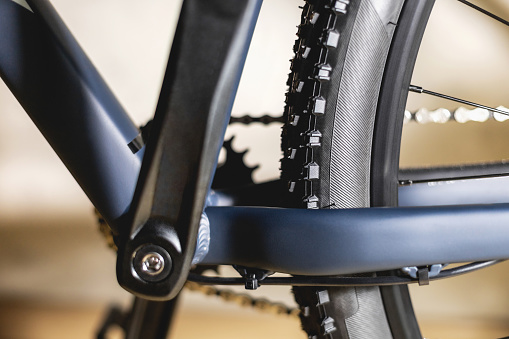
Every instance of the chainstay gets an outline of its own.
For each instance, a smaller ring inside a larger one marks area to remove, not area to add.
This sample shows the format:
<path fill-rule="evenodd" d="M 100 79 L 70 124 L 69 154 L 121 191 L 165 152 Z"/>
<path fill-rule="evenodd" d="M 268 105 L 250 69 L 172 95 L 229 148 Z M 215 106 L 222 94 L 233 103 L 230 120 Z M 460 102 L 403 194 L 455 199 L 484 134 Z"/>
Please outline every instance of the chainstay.
<path fill-rule="evenodd" d="M 509 117 L 498 113 L 494 113 L 480 108 L 468 109 L 461 107 L 453 111 L 443 108 L 439 108 L 434 110 L 430 110 L 423 108 L 413 112 L 405 110 L 404 124 L 413 123 L 423 124 L 432 123 L 441 123 L 454 122 L 463 123 L 471 121 L 476 122 L 484 122 L 491 120 L 502 122 L 509 120 Z M 199 292 L 208 296 L 216 296 L 227 302 L 233 302 L 239 305 L 253 308 L 268 313 L 293 316 L 298 317 L 301 311 L 297 308 L 290 308 L 283 304 L 272 302 L 263 298 L 253 298 L 247 294 L 243 293 L 238 293 L 228 289 L 220 289 L 207 285 L 203 285 L 193 282 L 187 282 L 184 287 L 190 291 Z M 284 116 L 272 116 L 268 114 L 261 116 L 254 117 L 247 114 L 240 117 L 232 117 L 229 124 L 240 123 L 248 125 L 252 123 L 270 124 L 284 122 Z M 96 209 L 95 211 L 100 232 L 103 236 L 109 248 L 117 252 L 117 249 L 111 229 Z M 509 112 L 508 108 L 499 105 L 497 109 Z"/>

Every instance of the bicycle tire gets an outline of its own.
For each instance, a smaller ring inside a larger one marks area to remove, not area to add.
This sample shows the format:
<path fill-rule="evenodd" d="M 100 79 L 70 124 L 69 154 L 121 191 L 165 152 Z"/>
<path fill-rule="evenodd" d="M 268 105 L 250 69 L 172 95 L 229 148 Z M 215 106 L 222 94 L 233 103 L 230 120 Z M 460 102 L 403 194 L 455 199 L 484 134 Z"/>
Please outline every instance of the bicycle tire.
<path fill-rule="evenodd" d="M 282 149 L 285 155 L 281 161 L 281 178 L 288 182 L 289 204 L 294 207 L 313 208 L 349 208 L 397 205 L 397 178 L 403 114 L 410 80 L 421 39 L 433 4 L 433 0 L 373 2 L 369 0 L 348 1 L 344 0 L 334 1 L 308 0 L 304 6 L 294 50 L 295 54 L 288 81 L 289 89 L 284 112 L 285 122 L 282 132 Z M 372 287 L 367 288 L 293 287 L 295 298 L 301 309 L 301 323 L 309 338 L 346 338 L 350 339 L 369 338 L 422 338 L 414 313 L 406 286 L 384 288 Z"/>

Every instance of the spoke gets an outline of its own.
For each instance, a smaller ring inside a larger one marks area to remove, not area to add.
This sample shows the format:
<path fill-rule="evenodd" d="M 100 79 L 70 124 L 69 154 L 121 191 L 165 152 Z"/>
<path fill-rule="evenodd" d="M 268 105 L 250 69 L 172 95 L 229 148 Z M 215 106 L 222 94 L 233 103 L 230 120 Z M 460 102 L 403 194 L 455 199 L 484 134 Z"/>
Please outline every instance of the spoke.
<path fill-rule="evenodd" d="M 466 0 L 457 0 L 460 2 L 484 14 L 490 17 L 495 20 L 500 22 L 507 26 L 509 26 L 509 21 L 506 20 L 472 3 Z"/>
<path fill-rule="evenodd" d="M 411 85 L 409 87 L 409 91 L 416 93 L 426 94 L 434 96 L 453 101 L 479 108 L 485 109 L 491 112 L 505 115 L 509 116 L 509 112 L 476 103 L 462 99 L 443 94 L 427 90 L 419 86 Z"/>

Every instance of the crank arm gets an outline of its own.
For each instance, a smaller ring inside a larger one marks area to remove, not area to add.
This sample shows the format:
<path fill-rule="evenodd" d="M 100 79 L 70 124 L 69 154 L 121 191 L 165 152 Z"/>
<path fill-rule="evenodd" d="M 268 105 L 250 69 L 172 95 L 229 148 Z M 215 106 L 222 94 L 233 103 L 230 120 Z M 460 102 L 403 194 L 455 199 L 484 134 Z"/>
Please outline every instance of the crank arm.
<path fill-rule="evenodd" d="M 257 16 L 261 5 L 261 0 L 185 0 L 182 9 L 149 138 L 130 212 L 129 221 L 121 231 L 117 264 L 117 278 L 121 287 L 141 297 L 156 300 L 173 299 L 181 289 L 187 278 L 195 250 L 198 228 L 226 127 Z"/>

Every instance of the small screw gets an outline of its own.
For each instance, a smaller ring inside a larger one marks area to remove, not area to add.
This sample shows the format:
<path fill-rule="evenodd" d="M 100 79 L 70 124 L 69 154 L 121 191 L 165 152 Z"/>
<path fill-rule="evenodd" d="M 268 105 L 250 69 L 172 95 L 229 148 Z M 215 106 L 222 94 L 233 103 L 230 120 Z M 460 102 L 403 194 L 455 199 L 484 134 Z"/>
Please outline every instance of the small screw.
<path fill-rule="evenodd" d="M 155 282 L 163 280 L 170 274 L 172 267 L 172 260 L 168 252 L 163 248 L 157 245 L 151 244 L 146 244 L 139 247 L 133 254 L 133 260 L 132 264 L 136 275 L 143 280 L 147 282 Z"/>
<path fill-rule="evenodd" d="M 142 262 L 142 270 L 146 273 L 154 276 L 159 274 L 163 271 L 165 264 L 164 259 L 159 253 L 155 252 L 150 252 L 143 257 Z"/>

